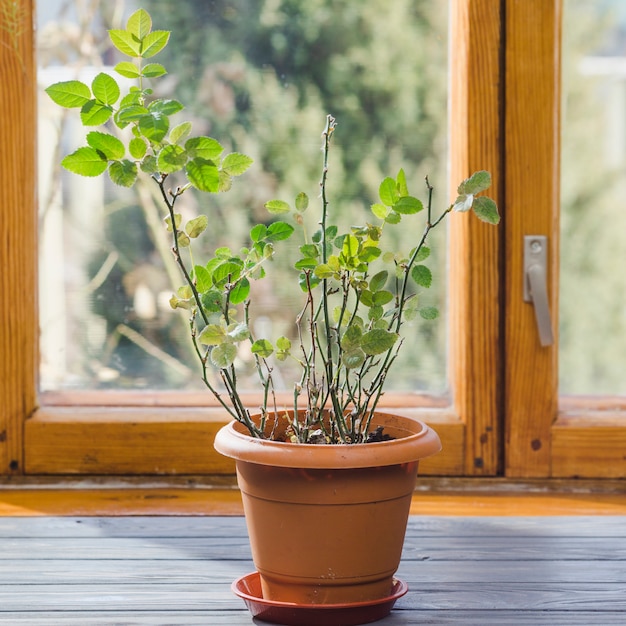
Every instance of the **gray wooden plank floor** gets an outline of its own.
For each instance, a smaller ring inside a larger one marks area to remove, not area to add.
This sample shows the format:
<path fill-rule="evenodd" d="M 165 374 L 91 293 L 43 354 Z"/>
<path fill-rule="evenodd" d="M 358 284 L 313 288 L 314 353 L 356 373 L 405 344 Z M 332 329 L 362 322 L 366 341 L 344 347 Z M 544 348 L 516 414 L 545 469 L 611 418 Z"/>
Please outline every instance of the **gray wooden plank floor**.
<path fill-rule="evenodd" d="M 230 581 L 253 570 L 243 517 L 130 517 L 124 518 L 0 517 L 0 624 L 56 626 L 115 625 L 242 626 L 253 623 L 242 601 L 230 593 Z M 391 615 L 377 623 L 381 626 L 405 626 L 421 624 L 584 625 L 626 624 L 626 517 L 410 517 L 399 576 L 409 584 L 409 593 L 399 600 Z"/>

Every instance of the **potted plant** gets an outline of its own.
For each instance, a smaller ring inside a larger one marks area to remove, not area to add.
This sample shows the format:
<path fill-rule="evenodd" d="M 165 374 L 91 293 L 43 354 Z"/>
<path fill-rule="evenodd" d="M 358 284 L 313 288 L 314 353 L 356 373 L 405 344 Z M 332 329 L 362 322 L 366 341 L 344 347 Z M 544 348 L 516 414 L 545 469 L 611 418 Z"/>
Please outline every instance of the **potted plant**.
<path fill-rule="evenodd" d="M 208 193 L 226 193 L 253 161 L 241 153 L 226 154 L 216 138 L 191 136 L 191 122 L 171 120 L 184 107 L 178 100 L 155 98 L 147 83 L 166 74 L 165 67 L 150 60 L 168 44 L 169 31 L 153 30 L 150 15 L 141 8 L 130 17 L 125 29 L 110 30 L 111 42 L 128 59 L 117 64 L 113 70 L 134 83 L 124 95 L 115 77 L 100 72 L 89 85 L 76 80 L 57 83 L 45 90 L 59 106 L 79 109 L 85 127 L 107 126 L 107 130 L 89 130 L 85 145 L 63 159 L 63 167 L 82 176 L 98 176 L 106 171 L 115 184 L 130 188 L 143 176 L 157 186 L 164 208 L 164 226 L 172 235 L 172 252 L 184 279 L 169 303 L 189 313 L 191 340 L 199 361 L 201 379 L 233 421 L 219 432 L 214 445 L 219 452 L 235 459 L 257 573 L 239 580 L 236 589 L 258 617 L 291 623 L 319 623 L 322 610 L 327 624 L 336 610 L 342 623 L 362 623 L 384 616 L 406 587 L 395 580 L 419 460 L 440 451 L 439 439 L 432 429 L 417 421 L 377 410 L 386 382 L 403 343 L 402 332 L 407 321 L 420 316 L 428 321 L 438 316 L 434 307 L 420 307 L 416 289 L 430 287 L 433 274 L 423 262 L 429 255 L 428 236 L 451 213 L 472 210 L 482 220 L 496 224 L 500 218 L 494 201 L 478 194 L 490 187 L 490 173 L 480 170 L 459 185 L 457 201 L 435 215 L 432 188 L 426 179 L 424 204 L 409 192 L 404 170 L 383 180 L 369 220 L 342 233 L 332 221 L 327 194 L 331 142 L 338 125 L 329 114 L 323 131 L 318 230 L 310 236 L 303 235 L 294 272 L 294 288 L 303 293 L 302 310 L 295 321 L 296 337 L 253 337 L 251 282 L 264 278 L 267 264 L 302 223 L 310 198 L 302 192 L 291 205 L 280 199 L 265 203 L 271 219 L 250 229 L 250 245 L 237 252 L 221 247 L 207 260 L 198 261 L 191 252 L 198 237 L 211 234 L 209 216 L 201 214 L 183 222 L 178 206 L 179 197 L 193 189 Z M 252 354 L 262 393 L 262 404 L 253 411 L 243 403 L 236 358 L 244 348 Z M 275 390 L 274 367 L 286 359 L 295 360 L 300 370 L 287 403 Z M 406 253 L 384 249 L 385 233 L 399 224 L 416 232 L 414 247 Z M 408 222 L 424 215 L 421 228 Z"/>

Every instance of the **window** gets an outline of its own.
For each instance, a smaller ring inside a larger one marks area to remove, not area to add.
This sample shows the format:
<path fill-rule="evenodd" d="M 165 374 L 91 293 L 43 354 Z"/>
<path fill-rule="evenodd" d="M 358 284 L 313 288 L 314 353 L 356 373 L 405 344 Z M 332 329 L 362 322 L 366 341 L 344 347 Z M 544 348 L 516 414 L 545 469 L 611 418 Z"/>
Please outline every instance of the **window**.
<path fill-rule="evenodd" d="M 623 419 L 626 403 L 619 398 L 598 398 L 585 401 L 558 397 L 557 346 L 540 347 L 532 306 L 523 301 L 522 236 L 537 233 L 550 237 L 549 302 L 554 325 L 558 310 L 559 123 L 561 3 L 557 0 L 460 0 L 451 4 L 451 178 L 455 180 L 481 166 L 491 171 L 497 183 L 495 191 L 504 214 L 504 225 L 491 231 L 467 220 L 456 220 L 450 230 L 449 340 L 452 369 L 452 405 L 439 406 L 426 398 L 403 394 L 389 401 L 403 411 L 427 419 L 441 433 L 445 451 L 424 465 L 424 473 L 443 475 L 504 475 L 512 477 L 625 477 L 626 428 Z M 32 32 L 26 28 L 0 31 L 0 62 L 6 115 L 1 118 L 2 186 L 6 192 L 0 223 L 0 291 L 0 472 L 33 474 L 218 474 L 233 471 L 228 463 L 212 453 L 211 439 L 225 417 L 193 395 L 101 392 L 96 397 L 67 392 L 36 398 L 37 327 L 35 294 L 34 99 Z M 24 24 L 31 24 L 31 1 L 17 2 Z"/>

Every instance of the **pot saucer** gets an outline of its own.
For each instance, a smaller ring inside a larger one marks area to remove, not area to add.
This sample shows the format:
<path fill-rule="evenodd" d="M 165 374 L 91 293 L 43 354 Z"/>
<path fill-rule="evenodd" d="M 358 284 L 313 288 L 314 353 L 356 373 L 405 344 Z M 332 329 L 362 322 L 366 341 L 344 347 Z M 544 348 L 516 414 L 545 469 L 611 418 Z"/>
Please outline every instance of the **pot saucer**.
<path fill-rule="evenodd" d="M 394 579 L 390 595 L 376 600 L 343 604 L 309 605 L 300 605 L 293 603 L 267 600 L 263 599 L 261 589 L 260 576 L 258 572 L 253 572 L 239 578 L 232 583 L 231 588 L 236 595 L 243 599 L 253 617 L 262 621 L 289 626 L 318 626 L 322 623 L 326 626 L 354 626 L 374 622 L 388 615 L 393 607 L 397 599 L 404 595 L 408 590 L 408 584 L 398 579 Z"/>

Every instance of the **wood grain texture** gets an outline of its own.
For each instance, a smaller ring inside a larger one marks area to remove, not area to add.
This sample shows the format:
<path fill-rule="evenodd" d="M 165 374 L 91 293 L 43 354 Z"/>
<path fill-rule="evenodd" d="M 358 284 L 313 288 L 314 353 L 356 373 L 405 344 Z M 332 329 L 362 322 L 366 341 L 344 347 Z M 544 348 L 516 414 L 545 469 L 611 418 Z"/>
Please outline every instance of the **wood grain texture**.
<path fill-rule="evenodd" d="M 455 409 L 466 425 L 465 473 L 469 475 L 496 475 L 501 468 L 501 369 L 500 336 L 501 316 L 499 295 L 500 281 L 500 233 L 498 229 L 480 222 L 468 215 L 454 215 L 450 221 L 450 293 L 449 302 L 450 330 L 450 365 Z M 503 206 L 504 175 L 502 166 L 501 101 L 503 84 L 501 72 L 501 2 L 497 0 L 464 0 L 456 3 L 451 15 L 450 38 L 455 43 L 451 47 L 451 114 L 450 135 L 451 179 L 455 185 L 475 171 L 485 169 L 491 171 L 493 182 L 488 194 Z M 453 199 L 457 193 L 455 188 L 450 191 Z"/>
<path fill-rule="evenodd" d="M 0 119 L 0 188 L 4 191 L 0 211 L 0 333 L 0 474 L 18 474 L 22 472 L 22 433 L 23 419 L 35 409 L 35 376 L 37 360 L 36 262 L 37 240 L 35 124 L 35 79 L 31 3 L 27 0 L 13 2 L 16 20 L 14 24 L 3 15 L 3 26 L 0 30 L 0 105 L 2 112 Z"/>
<path fill-rule="evenodd" d="M 557 343 L 548 347 L 540 347 L 532 305 L 523 301 L 523 235 L 546 235 L 549 241 L 548 293 L 553 329 L 556 337 L 558 279 L 559 125 L 559 60 L 561 19 L 560 12 L 561 0 L 506 0 L 506 113 L 505 117 L 506 207 L 506 331 L 505 348 L 507 360 L 505 380 L 506 442 L 506 475 L 516 477 L 549 476 L 551 468 L 550 428 L 557 412 Z"/>
<path fill-rule="evenodd" d="M 213 447 L 214 434 L 228 421 L 224 411 L 217 409 L 155 407 L 151 408 L 109 407 L 47 407 L 40 410 L 25 424 L 25 468 L 28 475 L 215 475 L 234 474 L 234 462 L 216 453 Z M 465 426 L 453 417 L 449 411 L 434 409 L 396 409 L 401 413 L 432 423 L 442 440 L 444 451 L 424 461 L 420 466 L 421 474 L 444 475 L 460 475 L 463 471 L 463 457 Z"/>
<path fill-rule="evenodd" d="M 213 624 L 227 626 L 252 624 L 251 617 L 229 588 L 231 580 L 253 569 L 243 517 L 182 518 L 67 518 L 0 518 L 0 623 L 63 626 L 124 624 L 141 626 Z M 438 624 L 559 625 L 578 626 L 622 624 L 626 603 L 626 530 L 621 517 L 595 517 L 533 518 L 525 517 L 410 517 L 398 576 L 409 584 L 409 593 L 398 601 L 391 615 L 377 623 L 381 626 L 407 626 L 422 623 Z"/>

